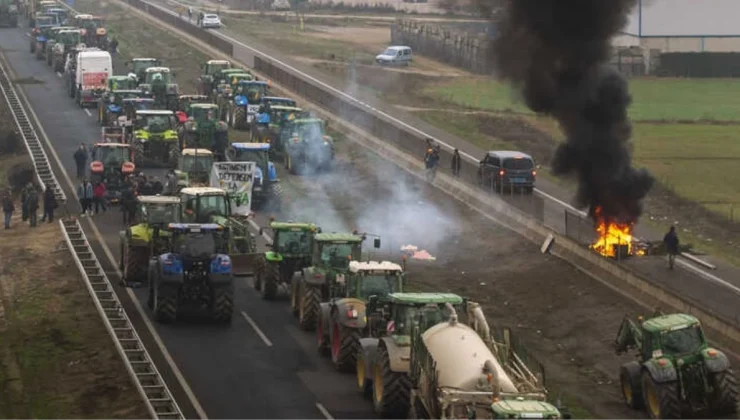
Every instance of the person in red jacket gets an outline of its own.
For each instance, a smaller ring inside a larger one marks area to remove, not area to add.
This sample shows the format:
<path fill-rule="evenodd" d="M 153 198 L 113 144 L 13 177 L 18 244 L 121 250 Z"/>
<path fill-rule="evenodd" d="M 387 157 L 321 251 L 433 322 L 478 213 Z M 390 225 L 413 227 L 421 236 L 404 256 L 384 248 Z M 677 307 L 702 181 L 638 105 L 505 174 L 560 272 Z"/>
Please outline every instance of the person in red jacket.
<path fill-rule="evenodd" d="M 100 208 L 101 208 L 104 213 L 106 211 L 105 198 L 105 194 L 106 190 L 105 186 L 103 182 L 99 182 L 94 185 L 93 191 L 93 199 L 95 207 L 95 214 L 98 214 Z"/>

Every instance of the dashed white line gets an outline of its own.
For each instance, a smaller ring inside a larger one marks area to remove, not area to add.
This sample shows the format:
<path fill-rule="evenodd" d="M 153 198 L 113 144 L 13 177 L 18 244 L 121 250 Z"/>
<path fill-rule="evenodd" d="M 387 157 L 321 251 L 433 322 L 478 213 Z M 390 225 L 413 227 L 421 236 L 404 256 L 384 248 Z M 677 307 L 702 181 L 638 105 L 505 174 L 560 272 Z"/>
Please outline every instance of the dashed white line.
<path fill-rule="evenodd" d="M 335 419 L 334 418 L 324 406 L 319 402 L 318 402 L 315 404 L 318 410 L 324 415 L 326 419 L 331 420 Z"/>
<path fill-rule="evenodd" d="M 62 74 L 60 72 L 56 72 L 57 77 L 62 78 Z"/>
<path fill-rule="evenodd" d="M 90 111 L 88 110 L 90 109 L 84 108 L 83 107 L 84 112 L 89 116 L 92 117 L 92 115 Z"/>
<path fill-rule="evenodd" d="M 274 345 L 273 344 L 262 331 L 256 323 L 246 312 L 242 311 L 241 313 L 244 318 L 251 326 L 257 334 L 268 347 L 272 347 Z"/>

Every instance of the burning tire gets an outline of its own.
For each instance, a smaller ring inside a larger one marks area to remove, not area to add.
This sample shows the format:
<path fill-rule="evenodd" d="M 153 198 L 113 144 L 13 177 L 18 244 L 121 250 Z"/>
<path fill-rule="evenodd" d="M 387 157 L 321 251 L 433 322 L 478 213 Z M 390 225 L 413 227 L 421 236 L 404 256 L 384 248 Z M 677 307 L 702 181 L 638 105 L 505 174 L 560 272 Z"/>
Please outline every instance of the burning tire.
<path fill-rule="evenodd" d="M 410 392 L 412 387 L 408 374 L 404 372 L 395 372 L 391 369 L 388 351 L 381 341 L 378 350 L 378 358 L 373 370 L 373 405 L 376 413 L 384 418 L 407 418 L 410 402 Z"/>
<path fill-rule="evenodd" d="M 655 419 L 675 419 L 681 417 L 681 409 L 678 397 L 678 384 L 674 381 L 670 382 L 658 383 L 654 381 L 649 372 L 645 371 L 642 375 L 642 381 L 643 397 L 649 417 Z"/>
<path fill-rule="evenodd" d="M 341 325 L 338 320 L 334 319 L 331 335 L 331 355 L 332 361 L 337 370 L 341 372 L 351 372 L 356 366 L 356 357 L 360 347 L 359 341 L 361 337 L 358 330 Z"/>

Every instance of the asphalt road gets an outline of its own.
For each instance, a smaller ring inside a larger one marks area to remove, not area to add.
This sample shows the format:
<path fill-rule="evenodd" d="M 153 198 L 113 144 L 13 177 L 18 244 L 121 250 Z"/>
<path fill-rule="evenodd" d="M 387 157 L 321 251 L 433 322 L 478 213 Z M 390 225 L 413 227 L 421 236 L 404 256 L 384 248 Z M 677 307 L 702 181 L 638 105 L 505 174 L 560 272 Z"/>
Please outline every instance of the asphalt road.
<path fill-rule="evenodd" d="M 353 376 L 337 374 L 327 360 L 320 358 L 315 349 L 313 335 L 298 330 L 296 323 L 285 304 L 264 302 L 253 290 L 249 278 L 237 278 L 234 319 L 230 328 L 197 321 L 172 325 L 161 325 L 151 321 L 169 354 L 181 371 L 209 418 L 326 418 L 325 409 L 335 418 L 374 418 L 371 405 L 356 392 Z M 24 28 L 0 30 L 0 45 L 16 76 L 35 79 L 37 83 L 22 86 L 44 130 L 49 136 L 65 170 L 74 177 L 75 171 L 72 155 L 79 142 L 95 142 L 101 134 L 94 113 L 88 113 L 75 106 L 64 90 L 63 80 L 41 61 L 37 61 L 28 51 L 29 39 Z M 184 412 L 190 418 L 196 417 L 195 408 L 188 403 L 185 393 L 166 366 L 163 356 L 156 351 L 154 337 L 146 333 L 142 321 L 124 289 L 119 287 L 116 291 L 150 351 Z M 121 212 L 115 206 L 109 212 L 92 217 L 105 243 L 118 261 L 118 232 L 122 226 Z M 118 280 L 114 267 L 106 259 L 103 244 L 95 243 L 95 251 L 113 282 Z M 144 289 L 135 289 L 135 296 L 142 307 L 146 308 L 146 293 Z M 85 229 L 89 239 L 95 238 L 92 229 Z M 73 201 L 74 193 L 67 190 L 67 196 Z M 151 313 L 146 309 L 145 317 L 151 318 Z"/>

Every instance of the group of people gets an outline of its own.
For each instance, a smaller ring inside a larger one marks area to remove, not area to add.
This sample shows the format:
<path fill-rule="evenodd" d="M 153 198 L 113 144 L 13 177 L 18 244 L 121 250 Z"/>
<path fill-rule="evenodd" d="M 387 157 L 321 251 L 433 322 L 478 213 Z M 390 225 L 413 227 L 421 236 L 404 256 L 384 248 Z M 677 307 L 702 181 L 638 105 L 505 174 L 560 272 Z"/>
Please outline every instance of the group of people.
<path fill-rule="evenodd" d="M 428 182 L 433 182 L 436 176 L 437 169 L 440 159 L 440 152 L 441 148 L 439 144 L 435 144 L 434 140 L 430 138 L 426 138 L 426 152 L 424 157 L 424 161 L 426 172 L 426 178 Z M 451 160 L 451 170 L 454 177 L 459 177 L 461 166 L 461 157 L 458 149 L 455 147 Z"/>
<path fill-rule="evenodd" d="M 22 190 L 21 195 L 22 221 L 29 223 L 30 227 L 36 227 L 38 222 L 37 217 L 39 206 L 39 195 L 42 196 L 42 203 L 43 214 L 40 222 L 52 223 L 54 216 L 54 211 L 58 206 L 53 188 L 49 185 L 46 185 L 42 193 L 38 187 L 30 181 Z M 2 202 L 5 226 L 6 230 L 11 228 L 11 222 L 12 216 L 15 211 L 15 206 L 11 190 L 8 189 L 3 193 Z"/>

